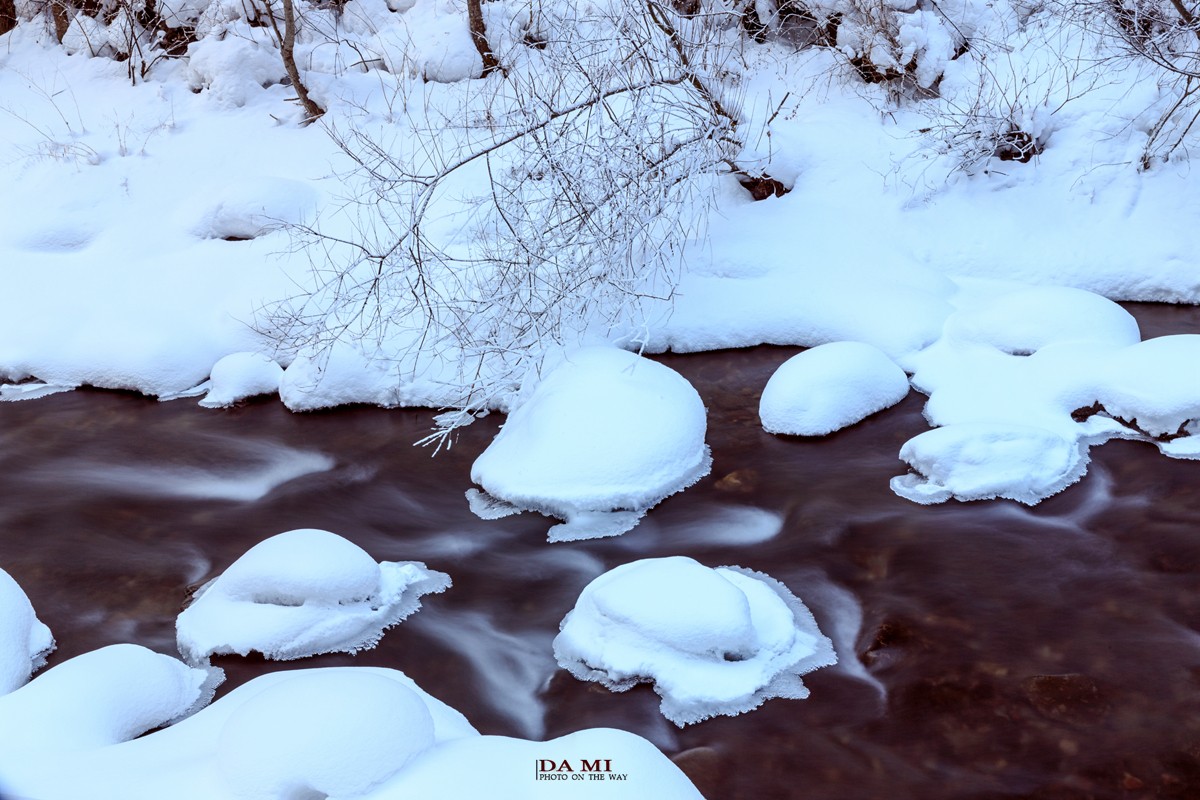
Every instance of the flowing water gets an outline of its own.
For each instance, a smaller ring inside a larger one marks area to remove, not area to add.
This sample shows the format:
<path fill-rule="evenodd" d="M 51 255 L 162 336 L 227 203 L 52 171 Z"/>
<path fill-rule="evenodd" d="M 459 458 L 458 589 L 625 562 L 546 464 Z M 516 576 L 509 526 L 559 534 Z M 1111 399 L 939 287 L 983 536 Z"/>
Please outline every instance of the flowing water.
<path fill-rule="evenodd" d="M 847 431 L 815 441 L 768 436 L 757 423 L 757 398 L 770 373 L 796 349 L 759 349 L 662 358 L 692 381 L 708 405 L 714 472 L 696 486 L 660 504 L 637 529 L 617 539 L 550 545 L 543 540 L 549 520 L 530 514 L 485 523 L 471 515 L 464 498 L 471 463 L 498 429 L 500 417 L 482 419 L 437 457 L 410 444 L 428 431 L 431 413 L 355 408 L 298 416 L 269 399 L 218 412 L 116 392 L 81 391 L 0 406 L 0 564 L 20 582 L 60 644 L 51 664 L 110 643 L 129 641 L 174 654 L 174 619 L 190 588 L 218 573 L 257 541 L 290 528 L 317 527 L 339 532 L 382 560 L 420 560 L 451 575 L 455 585 L 359 656 L 326 656 L 278 664 L 253 658 L 219 657 L 231 688 L 269 670 L 364 663 L 402 669 L 430 692 L 463 712 L 482 732 L 542 738 L 594 726 L 622 727 L 647 737 L 675 759 L 708 797 L 822 800 L 1200 798 L 1200 463 L 1167 460 L 1149 445 L 1117 441 L 1096 449 L 1085 481 L 1031 509 L 1008 501 L 918 507 L 891 494 L 887 480 L 904 469 L 895 456 L 902 442 L 925 429 L 919 394 Z M 582 587 L 600 572 L 639 557 L 689 555 L 710 566 L 735 564 L 770 573 L 803 598 L 839 648 L 841 664 L 805 677 L 813 695 L 806 701 L 772 700 L 755 712 L 678 729 L 663 720 L 648 687 L 617 695 L 556 670 L 549 644 Z M 1146 336 L 1200 331 L 1200 309 L 1131 305 Z"/>

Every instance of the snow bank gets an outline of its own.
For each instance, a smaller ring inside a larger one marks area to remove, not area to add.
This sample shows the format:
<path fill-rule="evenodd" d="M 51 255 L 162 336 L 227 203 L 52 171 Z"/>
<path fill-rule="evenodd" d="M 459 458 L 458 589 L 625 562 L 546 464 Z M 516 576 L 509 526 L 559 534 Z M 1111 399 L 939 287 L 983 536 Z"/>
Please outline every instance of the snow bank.
<path fill-rule="evenodd" d="M 0 568 L 0 696 L 6 695 L 25 684 L 33 673 L 45 664 L 47 655 L 54 649 L 55 643 L 49 628 L 38 619 L 27 596 L 14 579 L 4 570 Z"/>
<path fill-rule="evenodd" d="M 470 477 L 485 490 L 467 492 L 472 509 L 485 519 L 525 510 L 539 511 L 567 521 L 550 529 L 550 542 L 618 535 L 634 527 L 647 510 L 662 499 L 693 484 L 710 471 L 711 459 L 705 440 L 706 410 L 697 392 L 683 377 L 666 367 L 623 350 L 606 347 L 587 347 L 569 354 L 509 416 L 499 434 L 474 463 Z"/>
<path fill-rule="evenodd" d="M 0 774 L 6 774 L 31 753 L 81 751 L 123 742 L 184 716 L 209 699 L 210 671 L 189 667 L 178 660 L 133 644 L 119 644 L 86 653 L 57 665 L 18 690 L 0 698 Z"/>
<path fill-rule="evenodd" d="M 12 793 L 44 800 L 73 800 L 80 797 L 119 797 L 140 800 L 235 800 L 239 798 L 309 798 L 331 793 L 339 797 L 356 796 L 402 767 L 422 748 L 463 737 L 479 737 L 463 715 L 428 694 L 401 672 L 384 668 L 346 667 L 277 672 L 258 677 L 177 724 L 135 740 L 70 754 L 31 751 L 24 760 L 0 765 Z"/>
<path fill-rule="evenodd" d="M 700 800 L 700 795 L 677 767 L 644 738 L 623 731 L 591 728 L 545 742 L 480 735 L 460 713 L 431 696 L 401 672 L 385 668 L 345 667 L 278 672 L 258 677 L 184 720 L 140 738 L 108 745 L 95 741 L 87 750 L 30 749 L 11 759 L 12 751 L 0 750 L 0 769 L 8 793 L 40 800 L 76 800 L 81 797 L 119 797 L 131 800 L 305 800 L 326 797 L 390 800 L 417 797 L 486 797 L 496 800 L 562 797 L 603 797 L 618 800 Z M 602 780 L 575 782 L 539 778 L 560 773 L 537 768 L 566 765 L 582 773 L 585 759 Z M 85 698 L 66 695 L 67 708 Z"/>
<path fill-rule="evenodd" d="M 193 602 L 177 619 L 178 649 L 191 663 L 201 663 L 214 654 L 261 652 L 267 658 L 284 660 L 331 652 L 354 652 L 375 646 L 386 630 L 419 609 L 422 595 L 447 589 L 451 578 L 418 562 L 375 562 L 364 550 L 336 534 L 316 529 L 301 529 L 278 534 L 252 547 L 221 575 L 198 589 Z"/>
<path fill-rule="evenodd" d="M 573 610 L 564 619 L 553 649 L 559 664 L 581 680 L 599 681 L 613 691 L 625 691 L 640 682 L 651 682 L 662 698 L 661 711 L 679 727 L 718 715 L 735 715 L 755 708 L 774 697 L 802 699 L 809 693 L 799 676 L 837 661 L 831 643 L 819 630 L 808 609 L 783 585 L 766 575 L 738 567 L 708 568 L 687 557 L 669 557 L 636 561 L 616 568 L 593 580 L 582 592 Z"/>
<path fill-rule="evenodd" d="M 838 342 L 818 346 L 792 357 L 777 369 L 764 388 L 760 403 L 759 413 L 764 429 L 772 433 L 808 436 L 821 436 L 854 424 L 872 414 L 896 404 L 907 395 L 909 387 L 907 375 L 878 348 L 861 342 Z"/>
<path fill-rule="evenodd" d="M 208 408 L 227 407 L 250 397 L 278 392 L 283 370 L 272 358 L 260 353 L 243 352 L 231 354 L 220 359 L 212 368 L 206 394 L 199 404 Z"/>
<path fill-rule="evenodd" d="M 224 724 L 217 745 L 217 768 L 233 796 L 250 800 L 269 798 L 345 797 L 359 795 L 403 768 L 415 756 L 435 742 L 433 718 L 420 694 L 397 681 L 373 673 L 316 671 L 299 675 L 264 690 L 240 706 Z"/>

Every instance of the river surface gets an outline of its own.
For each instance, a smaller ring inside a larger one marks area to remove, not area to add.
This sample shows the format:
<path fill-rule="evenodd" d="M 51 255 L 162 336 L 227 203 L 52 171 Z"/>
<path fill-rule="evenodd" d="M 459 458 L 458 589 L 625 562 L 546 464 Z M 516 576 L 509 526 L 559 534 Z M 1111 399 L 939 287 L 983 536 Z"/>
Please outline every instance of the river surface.
<path fill-rule="evenodd" d="M 277 532 L 303 527 L 332 529 L 381 560 L 421 560 L 455 581 L 368 652 L 279 663 L 233 657 L 216 658 L 229 677 L 221 693 L 269 670 L 326 665 L 378 665 L 402 669 L 429 692 L 462 711 L 481 732 L 543 739 L 594 726 L 621 727 L 651 739 L 683 768 L 710 800 L 792 798 L 807 800 L 1200 798 L 1200 463 L 1166 459 L 1149 445 L 1119 440 L 1095 449 L 1087 478 L 1032 509 L 1008 500 L 917 506 L 891 494 L 887 480 L 905 470 L 896 455 L 902 443 L 924 429 L 921 394 L 846 431 L 815 441 L 766 435 L 757 421 L 758 394 L 773 370 L 797 349 L 765 348 L 660 358 L 693 382 L 708 407 L 714 471 L 699 484 L 661 503 L 634 531 L 615 539 L 548 545 L 544 534 L 551 521 L 532 513 L 486 523 L 472 516 L 465 501 L 470 465 L 495 433 L 502 418 L 487 417 L 464 431 L 451 450 L 436 455 L 411 445 L 432 425 L 430 412 L 355 408 L 300 415 L 267 398 L 225 411 L 204 410 L 187 400 L 162 403 L 122 392 L 80 391 L 0 406 L 0 564 L 19 581 L 59 643 L 51 664 L 107 644 L 132 641 L 174 655 L 174 620 L 192 587 L 216 575 L 252 545 Z M 549 643 L 583 586 L 602 571 L 637 558 L 687 554 L 710 566 L 735 564 L 769 573 L 804 599 L 840 650 L 841 664 L 806 676 L 808 701 L 773 700 L 751 713 L 678 729 L 663 720 L 649 687 L 617 695 L 556 669 Z M 1200 309 L 1132 304 L 1146 336 L 1200 332 Z"/>

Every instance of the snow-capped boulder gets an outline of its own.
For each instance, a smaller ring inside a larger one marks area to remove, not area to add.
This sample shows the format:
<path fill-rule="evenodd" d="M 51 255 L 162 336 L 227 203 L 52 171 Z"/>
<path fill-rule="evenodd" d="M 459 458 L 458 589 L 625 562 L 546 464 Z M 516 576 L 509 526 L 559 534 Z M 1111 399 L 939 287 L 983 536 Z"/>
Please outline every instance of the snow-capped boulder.
<path fill-rule="evenodd" d="M 784 585 L 761 573 L 737 567 L 708 568 L 686 556 L 637 560 L 604 573 L 584 588 L 573 610 L 565 617 L 553 646 L 557 662 L 579 679 L 599 682 L 614 691 L 625 691 L 640 682 L 651 682 L 662 699 L 662 713 L 679 727 L 719 715 L 734 715 L 754 709 L 770 698 L 805 698 L 809 693 L 799 676 L 837 661 L 831 642 L 820 632 L 809 610 Z"/>
<path fill-rule="evenodd" d="M 766 384 L 761 398 L 759 412 L 764 429 L 771 433 L 807 436 L 821 436 L 854 424 L 870 415 L 896 404 L 908 394 L 909 384 L 905 372 L 876 347 L 866 343 L 845 341 L 819 345 L 790 358 L 779 367 Z"/>
<path fill-rule="evenodd" d="M 279 534 L 255 545 L 221 575 L 198 589 L 193 603 L 177 617 L 178 648 L 187 660 L 198 664 L 214 654 L 260 652 L 267 658 L 284 660 L 331 652 L 354 652 L 375 646 L 385 631 L 417 610 L 423 594 L 443 591 L 451 585 L 450 577 L 418 562 L 376 562 L 364 550 L 336 534 L 324 530 L 302 529 Z"/>
<path fill-rule="evenodd" d="M 20 758 L 24 753 L 83 751 L 123 742 L 181 717 L 208 700 L 211 683 L 209 670 L 188 667 L 177 659 L 131 644 L 116 644 L 83 654 L 53 667 L 18 690 L 0 698 L 0 773 L 7 773 L 7 758 Z"/>
<path fill-rule="evenodd" d="M 964 500 L 1008 498 L 1032 505 L 1078 481 L 1086 471 L 1089 460 L 1086 443 L 1065 438 L 1042 428 L 1009 424 L 963 423 L 926 431 L 905 443 L 900 450 L 900 458 L 908 463 L 915 472 L 893 478 L 890 485 L 898 495 L 922 504 L 938 503 L 953 498 Z"/>
<path fill-rule="evenodd" d="M 278 392 L 283 370 L 273 359 L 261 353 L 239 352 L 222 357 L 211 370 L 207 394 L 198 402 L 202 406 L 212 408 L 227 407 L 247 398 L 263 394 L 270 394 Z"/>
<path fill-rule="evenodd" d="M 14 579 L 4 570 L 0 568 L 0 696 L 8 694 L 26 683 L 32 674 L 45 664 L 47 655 L 54 649 L 55 643 L 49 628 L 38 619 L 28 597 Z"/>
<path fill-rule="evenodd" d="M 571 352 L 510 415 L 492 444 L 475 460 L 470 477 L 485 490 L 467 492 L 473 511 L 487 519 L 529 509 L 566 520 L 549 531 L 550 542 L 618 535 L 631 529 L 652 505 L 700 480 L 712 466 L 706 439 L 706 410 L 698 394 L 686 379 L 665 366 L 613 347 L 587 347 Z"/>
<path fill-rule="evenodd" d="M 1200 419 L 1200 334 L 1184 334 L 1150 339 L 1115 352 L 1103 372 L 1099 386 L 1097 400 L 1110 415 L 1126 420 L 1151 436 L 1176 435 L 1187 423 Z"/>

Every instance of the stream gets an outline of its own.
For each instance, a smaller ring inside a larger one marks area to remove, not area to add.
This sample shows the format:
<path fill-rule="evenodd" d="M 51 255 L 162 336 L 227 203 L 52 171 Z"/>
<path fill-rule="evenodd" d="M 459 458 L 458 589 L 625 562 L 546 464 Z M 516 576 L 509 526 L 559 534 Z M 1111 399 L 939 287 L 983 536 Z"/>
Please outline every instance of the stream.
<path fill-rule="evenodd" d="M 134 642 L 175 655 L 174 621 L 189 592 L 264 538 L 292 528 L 321 527 L 348 537 L 379 560 L 420 560 L 455 582 L 367 652 L 274 663 L 257 658 L 217 657 L 228 678 L 220 694 L 264 672 L 313 666 L 374 665 L 398 668 L 462 713 L 483 733 L 548 739 L 585 727 L 614 726 L 641 734 L 673 758 L 710 800 L 725 798 L 831 800 L 1200 798 L 1200 463 L 1167 459 L 1143 442 L 1115 441 L 1095 449 L 1084 481 L 1032 508 L 1008 500 L 917 506 L 892 494 L 887 480 L 905 470 L 896 453 L 905 441 L 925 429 L 920 394 L 847 430 L 815 441 L 766 434 L 757 418 L 758 395 L 775 368 L 799 349 L 761 348 L 658 358 L 693 382 L 708 407 L 714 471 L 697 485 L 661 503 L 634 531 L 615 539 L 548 545 L 548 519 L 532 514 L 482 522 L 466 508 L 470 466 L 503 421 L 495 414 L 463 430 L 451 449 L 440 453 L 412 446 L 431 426 L 431 412 L 354 408 L 295 415 L 271 397 L 220 412 L 118 392 L 82 390 L 0 407 L 0 564 L 18 581 L 59 643 L 50 665 L 110 643 Z M 805 701 L 771 700 L 754 712 L 677 729 L 658 714 L 658 697 L 646 686 L 618 695 L 557 670 L 549 645 L 582 588 L 601 572 L 637 558 L 686 554 L 709 566 L 734 564 L 771 574 L 805 601 L 839 649 L 840 664 L 804 677 L 813 694 Z M 1146 336 L 1200 332 L 1200 308 L 1128 303 Z"/>

